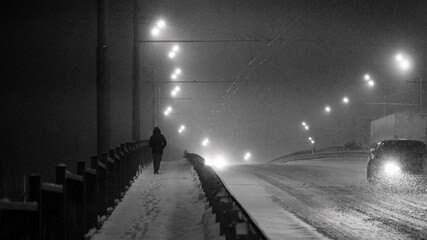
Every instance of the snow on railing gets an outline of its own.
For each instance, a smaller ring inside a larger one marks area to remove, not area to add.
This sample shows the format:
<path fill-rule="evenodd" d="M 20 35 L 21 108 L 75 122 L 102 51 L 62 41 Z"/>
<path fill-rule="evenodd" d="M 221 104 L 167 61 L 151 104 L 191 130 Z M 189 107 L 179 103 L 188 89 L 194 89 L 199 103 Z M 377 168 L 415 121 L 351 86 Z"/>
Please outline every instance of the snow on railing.
<path fill-rule="evenodd" d="M 197 173 L 201 183 L 202 187 L 213 213 L 216 215 L 216 221 L 220 223 L 220 235 L 225 235 L 225 239 L 250 239 L 256 240 L 258 239 L 263 240 L 267 238 L 262 230 L 240 204 L 223 183 L 219 177 L 211 167 L 204 164 L 204 159 L 196 154 L 184 152 L 184 158 L 188 159 Z"/>
<path fill-rule="evenodd" d="M 332 147 L 329 147 L 317 150 L 316 151 L 312 150 L 307 150 L 295 152 L 293 153 L 276 158 L 266 163 L 274 164 L 278 164 L 285 163 L 290 161 L 303 160 L 319 159 L 331 157 L 337 158 L 338 157 L 344 158 L 345 157 L 354 157 L 363 158 L 368 156 L 369 150 L 365 149 L 355 150 L 349 150 L 341 146 L 336 146 Z"/>
<path fill-rule="evenodd" d="M 111 149 L 109 153 L 103 153 L 99 156 L 92 156 L 90 168 L 86 166 L 86 161 L 77 161 L 77 174 L 70 173 L 65 164 L 57 164 L 56 169 L 56 183 L 47 183 L 43 182 L 40 174 L 30 175 L 28 179 L 28 196 L 25 202 L 12 202 L 5 200 L 0 201 L 0 239 L 85 239 L 89 232 L 94 232 L 111 213 L 142 168 L 146 168 L 151 162 L 151 157 L 147 141 L 136 141 L 123 144 L 115 149 Z"/>

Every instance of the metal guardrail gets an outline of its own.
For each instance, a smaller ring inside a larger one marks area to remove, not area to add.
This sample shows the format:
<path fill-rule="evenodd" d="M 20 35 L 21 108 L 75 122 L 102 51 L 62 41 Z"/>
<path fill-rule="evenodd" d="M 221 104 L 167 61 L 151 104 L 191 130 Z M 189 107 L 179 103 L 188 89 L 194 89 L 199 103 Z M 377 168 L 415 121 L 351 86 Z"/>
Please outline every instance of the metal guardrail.
<path fill-rule="evenodd" d="M 370 152 L 369 150 L 347 150 L 343 147 L 327 147 L 329 148 L 320 149 L 315 152 L 310 150 L 297 152 L 280 157 L 274 159 L 266 163 L 273 164 L 278 164 L 285 163 L 290 161 L 305 160 L 319 159 L 328 158 L 345 158 L 352 157 L 361 158 L 368 157 Z"/>
<path fill-rule="evenodd" d="M 56 183 L 43 183 L 40 174 L 29 175 L 28 193 L 27 202 L 18 202 L 0 201 L 0 239 L 48 239 L 82 240 L 90 229 L 99 227 L 98 219 L 111 213 L 116 204 L 120 201 L 140 170 L 151 163 L 151 157 L 147 141 L 137 141 L 123 144 L 108 153 L 104 153 L 99 157 L 95 156 L 91 157 L 91 167 L 87 168 L 84 161 L 77 161 L 77 175 L 69 172 L 66 165 L 60 164 L 56 166 Z"/>
<path fill-rule="evenodd" d="M 188 159 L 197 173 L 201 183 L 202 187 L 213 213 L 216 215 L 216 221 L 220 223 L 220 235 L 225 235 L 227 240 L 235 239 L 244 240 L 261 240 L 268 239 L 262 230 L 245 210 L 228 189 L 212 168 L 204 164 L 205 160 L 197 154 L 184 152 L 184 158 Z"/>

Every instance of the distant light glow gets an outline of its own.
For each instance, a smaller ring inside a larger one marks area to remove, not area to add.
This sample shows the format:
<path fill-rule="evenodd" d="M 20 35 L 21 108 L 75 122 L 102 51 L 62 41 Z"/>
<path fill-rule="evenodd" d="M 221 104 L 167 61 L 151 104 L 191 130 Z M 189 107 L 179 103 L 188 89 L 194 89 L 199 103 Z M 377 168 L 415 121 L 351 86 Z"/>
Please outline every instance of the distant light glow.
<path fill-rule="evenodd" d="M 156 25 L 157 25 L 158 29 L 159 27 L 160 29 L 165 27 L 166 25 L 165 21 L 163 20 L 159 20 Z"/>
<path fill-rule="evenodd" d="M 173 52 L 178 52 L 180 49 L 181 48 L 177 45 L 174 45 L 172 49 Z"/>
<path fill-rule="evenodd" d="M 326 105 L 325 110 L 327 113 L 331 112 L 331 109 L 328 105 L 327 107 Z"/>
<path fill-rule="evenodd" d="M 406 60 L 402 60 L 400 64 L 401 69 L 406 71 L 407 70 L 410 68 L 410 63 L 409 61 L 405 59 Z"/>
<path fill-rule="evenodd" d="M 303 127 L 307 130 L 309 130 L 309 126 L 307 125 L 306 125 Z"/>
<path fill-rule="evenodd" d="M 345 104 L 349 103 L 349 98 L 348 97 L 344 97 L 343 100 L 343 101 Z"/>
<path fill-rule="evenodd" d="M 185 125 L 181 125 L 178 131 L 180 133 L 182 133 L 185 129 L 186 128 Z"/>
<path fill-rule="evenodd" d="M 368 85 L 371 87 L 375 86 L 375 82 L 373 80 L 369 80 Z"/>
<path fill-rule="evenodd" d="M 312 137 L 307 138 L 310 140 L 308 141 L 312 141 L 313 140 Z"/>
<path fill-rule="evenodd" d="M 168 112 L 172 111 L 172 107 L 170 106 L 168 106 L 166 110 L 166 111 L 170 111 Z"/>
<path fill-rule="evenodd" d="M 169 111 L 165 111 L 164 114 L 166 116 L 167 116 L 171 113 Z"/>
<path fill-rule="evenodd" d="M 367 81 L 371 79 L 369 74 L 365 74 L 364 77 L 365 80 Z"/>
<path fill-rule="evenodd" d="M 315 142 L 314 140 L 310 140 L 313 145 Z"/>
<path fill-rule="evenodd" d="M 155 28 L 152 28 L 151 33 L 154 37 L 155 36 L 159 35 L 160 31 L 157 27 L 153 27 Z"/>
<path fill-rule="evenodd" d="M 395 59 L 399 67 L 402 71 L 406 71 L 410 69 L 411 68 L 411 64 L 410 60 L 401 53 L 398 53 L 395 57 Z"/>
<path fill-rule="evenodd" d="M 304 122 L 301 123 L 303 124 L 301 125 L 306 126 L 306 123 Z"/>
<path fill-rule="evenodd" d="M 178 91 L 180 91 L 180 87 L 178 86 L 177 85 L 174 89 L 174 91 L 180 92 Z"/>
<path fill-rule="evenodd" d="M 180 68 L 176 68 L 178 69 L 175 69 L 175 73 L 179 75 L 180 73 L 181 75 L 182 70 Z"/>
<path fill-rule="evenodd" d="M 172 59 L 175 58 L 176 54 L 176 52 L 170 51 L 172 52 L 169 52 L 168 56 L 170 56 L 168 57 Z"/>
<path fill-rule="evenodd" d="M 251 158 L 251 153 L 250 152 L 246 152 L 244 156 L 244 160 L 247 161 Z"/>
<path fill-rule="evenodd" d="M 171 76 L 171 77 L 174 81 L 177 77 L 177 74 L 175 73 L 174 72 Z"/>
<path fill-rule="evenodd" d="M 174 96 L 176 96 L 177 92 L 178 91 L 173 90 L 172 92 L 171 90 L 171 95 Z"/>
<path fill-rule="evenodd" d="M 218 155 L 214 157 L 205 157 L 205 165 L 207 165 L 217 169 L 220 170 L 224 169 L 225 167 L 229 165 L 229 164 L 226 158 L 222 155 Z"/>
<path fill-rule="evenodd" d="M 202 146 L 207 146 L 209 143 L 210 142 L 208 138 L 205 138 L 202 142 Z"/>

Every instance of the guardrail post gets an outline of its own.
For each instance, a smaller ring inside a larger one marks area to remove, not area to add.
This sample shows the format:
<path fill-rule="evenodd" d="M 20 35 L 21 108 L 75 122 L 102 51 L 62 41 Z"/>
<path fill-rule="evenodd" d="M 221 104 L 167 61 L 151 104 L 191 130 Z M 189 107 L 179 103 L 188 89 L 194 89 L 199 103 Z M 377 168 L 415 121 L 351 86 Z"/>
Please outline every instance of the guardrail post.
<path fill-rule="evenodd" d="M 41 213 L 41 175 L 39 174 L 33 174 L 28 177 L 28 190 L 27 201 L 30 202 L 37 202 L 37 210 L 38 208 L 37 221 L 33 224 L 35 225 L 34 229 L 35 231 L 34 233 L 35 239 L 42 239 L 41 234 L 41 222 L 42 218 Z"/>
<path fill-rule="evenodd" d="M 120 173 L 119 172 L 119 162 L 118 158 L 115 153 L 115 151 L 114 149 L 110 149 L 109 154 L 109 158 L 111 158 L 113 162 L 113 172 L 114 178 L 111 185 L 109 187 L 113 189 L 112 193 L 113 203 L 117 205 L 116 200 L 120 199 L 119 188 Z"/>
<path fill-rule="evenodd" d="M 60 239 L 66 239 L 67 237 L 67 227 L 68 217 L 66 213 L 67 201 L 67 195 L 65 182 L 66 166 L 67 165 L 62 164 L 58 164 L 56 167 L 56 184 L 61 185 L 63 186 L 62 203 L 62 208 L 58 211 L 61 211 L 61 215 L 63 218 L 61 219 L 62 231 L 62 238 Z"/>

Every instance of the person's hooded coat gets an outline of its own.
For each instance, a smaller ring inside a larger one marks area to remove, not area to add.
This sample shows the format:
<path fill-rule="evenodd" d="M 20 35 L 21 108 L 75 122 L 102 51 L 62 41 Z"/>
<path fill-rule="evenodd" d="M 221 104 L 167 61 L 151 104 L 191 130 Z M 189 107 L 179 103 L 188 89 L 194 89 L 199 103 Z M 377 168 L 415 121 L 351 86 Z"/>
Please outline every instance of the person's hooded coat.
<path fill-rule="evenodd" d="M 155 127 L 153 130 L 153 134 L 150 138 L 149 142 L 149 146 L 152 150 L 152 153 L 158 153 L 162 154 L 163 153 L 163 149 L 166 147 L 167 143 L 165 138 L 158 127 Z"/>

